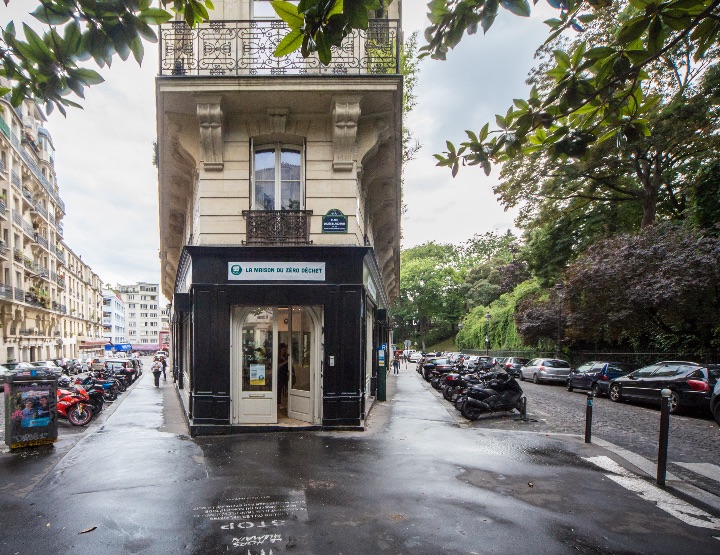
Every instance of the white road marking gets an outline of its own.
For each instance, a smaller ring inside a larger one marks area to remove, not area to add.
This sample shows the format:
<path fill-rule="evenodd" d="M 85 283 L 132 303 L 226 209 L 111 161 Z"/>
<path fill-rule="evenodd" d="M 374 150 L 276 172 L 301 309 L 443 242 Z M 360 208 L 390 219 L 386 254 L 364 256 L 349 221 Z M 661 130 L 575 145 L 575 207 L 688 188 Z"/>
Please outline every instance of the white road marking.
<path fill-rule="evenodd" d="M 657 507 L 685 523 L 692 526 L 711 529 L 720 530 L 720 518 L 716 518 L 705 512 L 671 495 L 664 490 L 638 477 L 622 467 L 607 456 L 598 456 L 584 459 L 611 473 L 605 476 L 646 500 L 655 503 Z"/>
<path fill-rule="evenodd" d="M 709 463 L 691 463 L 673 462 L 673 464 L 683 467 L 691 471 L 716 481 L 720 482 L 720 466 Z"/>

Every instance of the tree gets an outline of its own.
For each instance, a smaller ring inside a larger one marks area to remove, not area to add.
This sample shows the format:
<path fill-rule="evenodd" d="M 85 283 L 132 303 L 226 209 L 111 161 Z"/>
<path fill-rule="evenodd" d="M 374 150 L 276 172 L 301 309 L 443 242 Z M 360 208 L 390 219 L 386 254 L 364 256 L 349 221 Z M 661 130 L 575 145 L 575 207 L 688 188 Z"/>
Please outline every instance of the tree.
<path fill-rule="evenodd" d="M 144 54 L 143 41 L 157 42 L 157 35 L 151 26 L 169 21 L 176 12 L 191 26 L 209 19 L 208 9 L 213 9 L 212 0 L 160 0 L 161 8 L 151 7 L 151 0 L 38 0 L 38 5 L 31 15 L 41 23 L 47 25 L 48 30 L 40 34 L 23 22 L 23 41 L 12 20 L 5 26 L 0 36 L 0 75 L 9 81 L 11 87 L 0 87 L 0 96 L 11 92 L 11 103 L 18 107 L 25 97 L 43 103 L 48 114 L 56 107 L 63 115 L 67 106 L 81 107 L 78 103 L 67 97 L 72 94 L 83 99 L 85 87 L 101 83 L 103 79 L 97 71 L 84 67 L 79 64 L 92 58 L 98 67 L 110 66 L 115 55 L 125 60 L 132 54 L 138 63 L 142 62 Z M 7 6 L 11 0 L 3 0 Z"/>
<path fill-rule="evenodd" d="M 672 350 L 694 353 L 718 347 L 720 334 L 717 317 L 720 310 L 720 239 L 704 235 L 689 225 L 666 222 L 646 229 L 638 235 L 620 235 L 594 245 L 566 270 L 564 304 L 567 315 L 567 335 L 573 340 L 589 341 L 596 344 Z"/>

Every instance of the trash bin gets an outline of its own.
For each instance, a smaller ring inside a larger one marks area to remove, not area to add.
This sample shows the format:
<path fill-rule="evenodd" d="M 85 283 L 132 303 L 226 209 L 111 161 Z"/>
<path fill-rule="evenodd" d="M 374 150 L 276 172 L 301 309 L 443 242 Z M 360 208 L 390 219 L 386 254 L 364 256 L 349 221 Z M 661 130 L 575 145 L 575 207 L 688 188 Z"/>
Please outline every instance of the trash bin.
<path fill-rule="evenodd" d="M 49 444 L 56 442 L 58 437 L 57 414 L 57 377 L 54 373 L 39 368 L 35 370 L 26 370 L 6 376 L 6 382 L 4 387 L 5 405 L 5 443 L 12 449 L 38 445 Z"/>

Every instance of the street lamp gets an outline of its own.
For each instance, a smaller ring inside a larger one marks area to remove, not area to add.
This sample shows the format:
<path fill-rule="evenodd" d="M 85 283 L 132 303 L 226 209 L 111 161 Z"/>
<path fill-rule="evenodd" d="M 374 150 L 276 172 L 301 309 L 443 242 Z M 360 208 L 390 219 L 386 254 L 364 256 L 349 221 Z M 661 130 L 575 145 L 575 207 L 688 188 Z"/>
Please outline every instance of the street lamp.
<path fill-rule="evenodd" d="M 488 311 L 485 316 L 486 322 L 486 334 L 485 338 L 486 348 L 486 356 L 489 356 L 489 329 L 491 317 L 491 315 Z"/>

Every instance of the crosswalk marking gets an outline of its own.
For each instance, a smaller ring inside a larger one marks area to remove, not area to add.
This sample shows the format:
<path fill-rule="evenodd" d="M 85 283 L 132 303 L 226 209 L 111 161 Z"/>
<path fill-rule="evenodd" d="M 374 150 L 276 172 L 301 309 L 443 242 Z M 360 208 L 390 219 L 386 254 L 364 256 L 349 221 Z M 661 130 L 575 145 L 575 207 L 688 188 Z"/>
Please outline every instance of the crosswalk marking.
<path fill-rule="evenodd" d="M 675 464 L 698 474 L 716 481 L 720 482 L 720 466 L 709 463 L 692 463 L 672 462 Z"/>
<path fill-rule="evenodd" d="M 607 456 L 598 456 L 584 459 L 609 472 L 606 477 L 638 495 L 642 498 L 655 503 L 657 507 L 685 523 L 692 526 L 711 529 L 720 530 L 720 518 L 714 517 L 706 512 L 691 505 L 675 497 L 658 487 L 638 477 L 622 467 Z"/>

